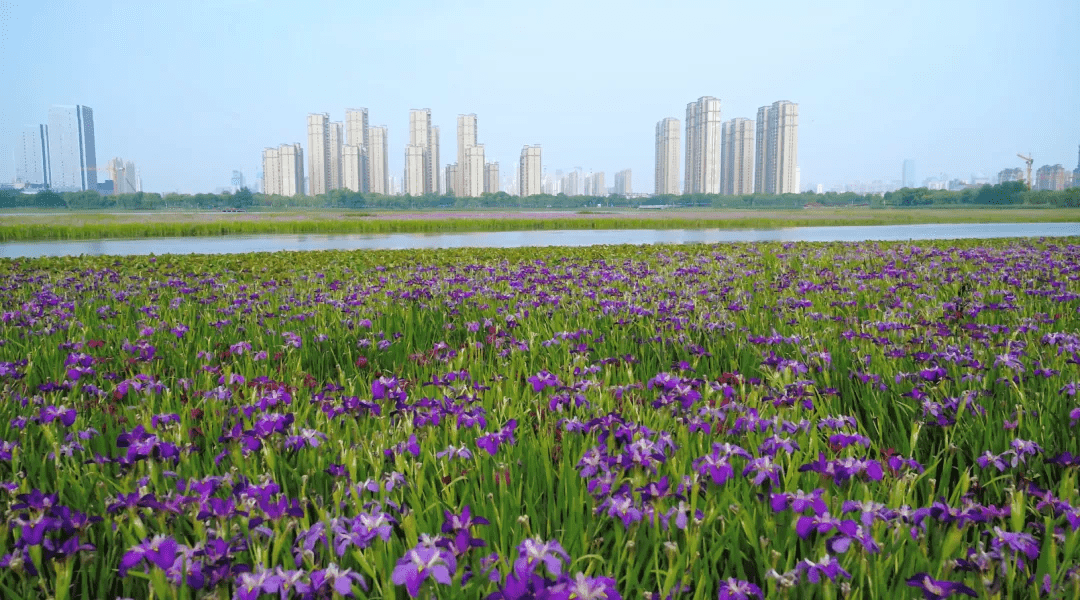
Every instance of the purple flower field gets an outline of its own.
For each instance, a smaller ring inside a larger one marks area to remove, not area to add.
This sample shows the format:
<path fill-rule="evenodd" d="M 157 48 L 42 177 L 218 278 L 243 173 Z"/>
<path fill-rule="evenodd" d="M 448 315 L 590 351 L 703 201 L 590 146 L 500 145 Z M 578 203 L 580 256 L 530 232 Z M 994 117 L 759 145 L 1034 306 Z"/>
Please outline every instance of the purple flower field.
<path fill-rule="evenodd" d="M 1080 396 L 1080 238 L 884 244 L 760 244 L 77 258 L 0 261 L 0 598 L 474 598 L 479 599 L 1080 598 Z"/>

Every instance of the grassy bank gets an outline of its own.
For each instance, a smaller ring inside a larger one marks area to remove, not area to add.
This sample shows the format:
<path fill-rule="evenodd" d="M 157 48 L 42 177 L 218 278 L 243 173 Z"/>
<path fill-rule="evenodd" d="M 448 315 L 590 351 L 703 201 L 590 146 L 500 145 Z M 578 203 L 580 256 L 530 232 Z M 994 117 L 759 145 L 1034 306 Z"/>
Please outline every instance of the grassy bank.
<path fill-rule="evenodd" d="M 1070 209 L 1030 210 L 834 210 L 767 211 L 697 211 L 641 216 L 641 212 L 624 212 L 599 215 L 522 215 L 448 214 L 372 215 L 364 213 L 270 214 L 186 214 L 158 215 L 142 213 L 125 214 L 63 214 L 34 217 L 10 217 L 0 220 L 0 242 L 15 241 L 279 234 L 358 234 L 607 229 L 721 229 L 776 228 L 806 226 L 861 226 L 942 223 L 1080 222 L 1080 210 Z"/>

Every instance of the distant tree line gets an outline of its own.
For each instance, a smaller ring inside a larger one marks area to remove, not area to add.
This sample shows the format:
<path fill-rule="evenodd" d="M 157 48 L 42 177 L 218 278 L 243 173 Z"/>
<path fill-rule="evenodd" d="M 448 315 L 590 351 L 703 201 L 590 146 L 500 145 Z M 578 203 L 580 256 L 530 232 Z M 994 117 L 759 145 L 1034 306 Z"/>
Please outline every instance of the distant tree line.
<path fill-rule="evenodd" d="M 53 209 L 91 210 L 256 210 L 298 208 L 325 209 L 329 208 L 386 210 L 489 209 L 581 209 L 634 208 L 649 206 L 772 209 L 795 209 L 815 206 L 915 207 L 969 205 L 990 207 L 1023 206 L 1080 207 L 1080 187 L 1062 191 L 1030 191 L 1019 181 L 954 191 L 905 188 L 882 195 L 831 192 L 820 194 L 809 192 L 800 194 L 727 196 L 708 194 L 662 195 L 645 198 L 614 196 L 555 195 L 545 194 L 520 197 L 501 192 L 466 198 L 451 195 L 393 196 L 337 190 L 318 196 L 285 196 L 256 194 L 244 187 L 235 193 L 185 195 L 148 193 L 102 195 L 95 191 L 57 193 L 48 189 L 29 195 L 16 190 L 0 190 L 0 209 L 33 207 Z"/>

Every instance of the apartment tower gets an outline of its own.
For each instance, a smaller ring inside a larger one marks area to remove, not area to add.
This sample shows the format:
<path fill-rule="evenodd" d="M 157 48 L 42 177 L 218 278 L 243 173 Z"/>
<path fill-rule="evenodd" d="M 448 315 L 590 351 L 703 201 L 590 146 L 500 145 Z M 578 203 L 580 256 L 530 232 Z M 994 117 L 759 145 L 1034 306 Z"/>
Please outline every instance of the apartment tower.
<path fill-rule="evenodd" d="M 500 192 L 499 175 L 499 162 L 485 163 L 484 180 L 484 192 L 493 194 Z"/>
<path fill-rule="evenodd" d="M 309 195 L 316 196 L 326 194 L 331 188 L 331 148 L 330 123 L 328 113 L 313 113 L 308 115 L 307 122 L 309 181 Z"/>
<path fill-rule="evenodd" d="M 541 149 L 539 145 L 530 146 L 526 145 L 522 150 L 520 155 L 518 173 L 519 173 L 518 192 L 521 197 L 542 194 L 541 182 L 542 178 L 541 165 Z"/>
<path fill-rule="evenodd" d="M 798 104 L 786 101 L 776 101 L 772 105 L 760 107 L 758 112 L 757 132 L 758 136 L 755 158 L 756 169 L 754 189 L 756 193 L 776 195 L 777 194 L 798 193 Z"/>
<path fill-rule="evenodd" d="M 680 145 L 680 120 L 673 118 L 667 118 L 658 122 L 656 126 L 655 155 L 655 184 L 654 194 L 659 195 L 666 194 L 679 195 Z"/>
<path fill-rule="evenodd" d="M 721 136 L 722 129 L 720 100 L 709 95 L 687 105 L 686 114 L 686 152 L 685 193 L 696 194 L 720 194 Z"/>
<path fill-rule="evenodd" d="M 284 144 L 277 148 L 266 148 L 263 153 L 263 193 L 269 195 L 295 196 L 304 194 L 304 182 L 303 149 L 299 143 L 294 144 Z"/>
<path fill-rule="evenodd" d="M 370 192 L 369 166 L 369 154 L 368 111 L 365 107 L 357 109 L 347 109 L 345 113 L 346 144 L 359 147 L 361 164 L 359 189 L 352 190 L 365 193 Z"/>
<path fill-rule="evenodd" d="M 363 147 L 358 145 L 348 144 L 343 147 L 343 159 L 342 163 L 343 179 L 343 188 L 355 192 L 363 192 Z"/>
<path fill-rule="evenodd" d="M 439 167 L 438 142 L 438 128 L 431 126 L 431 109 L 414 109 L 410 111 L 409 144 L 419 148 L 422 159 L 420 167 L 423 184 L 422 191 L 411 191 L 406 185 L 406 192 L 415 195 L 434 193 L 438 193 L 438 171 Z M 412 178 L 415 174 L 406 173 L 406 180 Z"/>
<path fill-rule="evenodd" d="M 19 143 L 16 149 L 16 180 L 32 185 L 49 186 L 49 129 L 47 125 L 40 124 L 31 126 L 25 126 L 20 133 Z"/>
<path fill-rule="evenodd" d="M 343 123 L 339 122 L 331 122 L 328 129 L 329 141 L 329 165 L 330 169 L 329 180 L 329 190 L 341 189 L 343 187 L 343 161 L 344 129 Z"/>
<path fill-rule="evenodd" d="M 614 193 L 620 196 L 627 197 L 632 193 L 631 178 L 631 169 L 625 169 L 616 173 L 614 179 Z"/>
<path fill-rule="evenodd" d="M 368 135 L 370 143 L 368 150 L 368 159 L 370 192 L 385 195 L 389 193 L 388 151 L 387 144 L 387 129 L 384 125 L 368 128 Z"/>
<path fill-rule="evenodd" d="M 465 197 L 479 196 L 473 193 L 477 188 L 482 189 L 482 183 L 479 185 L 471 184 L 470 174 L 473 179 L 478 175 L 482 181 L 483 163 L 483 153 L 480 151 L 480 165 L 468 163 L 468 149 L 477 145 L 477 118 L 475 114 L 458 115 L 457 126 L 457 138 L 458 146 L 457 163 L 458 167 L 454 189 L 455 195 Z M 472 155 L 475 161 L 476 154 L 474 151 Z"/>
<path fill-rule="evenodd" d="M 94 124 L 92 108 L 76 105 L 74 106 L 52 106 L 49 111 L 48 120 L 48 148 L 49 172 L 47 176 L 51 187 L 58 191 L 75 191 L 94 190 L 97 186 Z"/>
<path fill-rule="evenodd" d="M 405 155 L 404 184 L 404 193 L 409 195 L 418 196 L 425 194 L 427 179 L 425 171 L 425 165 L 426 145 L 410 144 L 406 146 Z"/>
<path fill-rule="evenodd" d="M 723 123 L 722 140 L 721 193 L 725 195 L 747 195 L 753 192 L 754 122 L 744 118 L 736 118 Z"/>

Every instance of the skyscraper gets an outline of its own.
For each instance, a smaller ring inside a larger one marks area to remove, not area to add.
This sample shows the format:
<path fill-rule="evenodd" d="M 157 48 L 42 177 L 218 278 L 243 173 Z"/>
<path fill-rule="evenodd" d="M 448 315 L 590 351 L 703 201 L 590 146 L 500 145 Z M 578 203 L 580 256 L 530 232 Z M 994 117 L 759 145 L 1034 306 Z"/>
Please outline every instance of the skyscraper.
<path fill-rule="evenodd" d="M 1053 165 L 1045 165 L 1039 168 L 1036 173 L 1034 190 L 1051 191 L 1061 191 L 1065 189 L 1065 169 L 1060 163 Z"/>
<path fill-rule="evenodd" d="M 412 109 L 410 113 L 409 144 L 421 149 L 422 190 L 411 191 L 406 184 L 406 192 L 415 195 L 438 192 L 438 159 L 437 140 L 438 130 L 431 125 L 431 109 Z M 407 178 L 411 176 L 407 174 Z"/>
<path fill-rule="evenodd" d="M 915 159 L 906 159 L 903 161 L 902 180 L 902 187 L 907 188 L 916 188 L 916 182 Z"/>
<path fill-rule="evenodd" d="M 92 108 L 80 105 L 74 106 L 52 106 L 49 111 L 48 126 L 49 184 L 55 190 L 64 191 L 96 190 L 97 184 L 94 124 Z"/>
<path fill-rule="evenodd" d="M 631 176 L 631 168 L 616 172 L 614 179 L 614 194 L 626 197 L 632 193 Z"/>
<path fill-rule="evenodd" d="M 465 177 L 470 168 L 466 160 L 467 148 L 477 145 L 477 118 L 475 114 L 458 115 L 457 124 L 457 137 L 458 147 L 457 162 L 458 166 L 457 179 L 454 185 L 455 195 L 469 198 Z"/>
<path fill-rule="evenodd" d="M 308 115 L 307 122 L 309 177 L 309 195 L 314 196 L 323 195 L 331 189 L 331 172 L 330 125 L 328 113 L 313 113 Z"/>
<path fill-rule="evenodd" d="M 797 156 L 798 138 L 798 105 L 787 101 L 778 101 L 767 107 L 761 107 L 758 112 L 759 118 L 766 118 L 766 126 L 763 133 L 760 122 L 758 126 L 758 133 L 765 135 L 765 143 L 758 142 L 758 154 L 755 158 L 758 165 L 763 165 L 763 170 L 760 175 L 755 175 L 755 193 L 775 194 L 798 193 Z"/>
<path fill-rule="evenodd" d="M 21 131 L 17 147 L 15 160 L 16 180 L 32 185 L 49 186 L 49 145 L 48 126 L 43 124 L 26 126 Z"/>
<path fill-rule="evenodd" d="M 485 165 L 484 146 L 480 144 L 470 146 L 467 146 L 465 150 L 465 160 L 464 167 L 458 175 L 462 182 L 463 193 L 459 195 L 466 197 L 480 197 L 484 191 L 484 169 Z"/>
<path fill-rule="evenodd" d="M 542 193 L 541 184 L 542 169 L 541 158 L 541 148 L 538 144 L 533 146 L 525 145 L 522 150 L 519 159 L 518 174 L 519 172 L 518 192 L 520 196 L 525 197 Z"/>
<path fill-rule="evenodd" d="M 267 195 L 281 195 L 281 172 L 279 148 L 273 148 L 269 147 L 264 149 L 263 154 L 263 193 Z"/>
<path fill-rule="evenodd" d="M 457 185 L 461 185 L 458 182 L 458 163 L 447 164 L 446 169 L 445 178 L 447 186 L 446 193 L 449 195 L 457 196 Z"/>
<path fill-rule="evenodd" d="M 424 171 L 424 154 L 427 154 L 427 147 L 410 144 L 405 147 L 405 193 L 412 195 L 423 195 L 427 188 L 426 184 L 428 180 L 427 174 Z"/>
<path fill-rule="evenodd" d="M 428 165 L 429 179 L 428 185 L 430 193 L 441 194 L 443 190 L 440 184 L 440 170 L 441 170 L 439 141 L 440 135 L 440 130 L 438 126 L 432 126 L 429 138 L 429 145 L 427 154 L 428 160 Z"/>
<path fill-rule="evenodd" d="M 484 178 L 485 182 L 484 187 L 484 192 L 493 194 L 500 192 L 499 175 L 499 162 L 485 163 L 485 171 Z"/>
<path fill-rule="evenodd" d="M 1078 156 L 1078 161 L 1076 169 L 1073 172 L 1073 187 L 1080 187 L 1080 156 Z"/>
<path fill-rule="evenodd" d="M 137 171 L 133 162 L 129 161 L 125 162 L 120 158 L 114 158 L 107 163 L 106 170 L 109 179 L 113 180 L 113 194 L 125 194 L 136 193 L 142 190 L 139 184 Z M 234 171 L 234 175 L 240 172 Z M 240 186 L 242 188 L 242 180 Z"/>
<path fill-rule="evenodd" d="M 382 126 L 368 128 L 368 136 L 370 143 L 368 149 L 369 189 L 370 193 L 389 194 L 388 150 L 387 145 L 387 128 Z"/>
<path fill-rule="evenodd" d="M 348 144 L 343 147 L 343 187 L 354 192 L 362 192 L 363 186 L 363 148 L 359 145 Z"/>
<path fill-rule="evenodd" d="M 277 148 L 265 148 L 263 155 L 263 193 L 271 195 L 295 196 L 304 194 L 304 180 L 303 149 L 299 143 L 293 144 L 284 144 Z"/>
<path fill-rule="evenodd" d="M 768 129 L 771 111 L 771 106 L 763 106 L 758 109 L 756 122 L 756 126 L 754 176 L 754 194 L 764 194 L 766 189 L 766 161 L 768 150 Z"/>
<path fill-rule="evenodd" d="M 744 118 L 736 118 L 723 123 L 722 134 L 722 146 L 721 193 L 727 195 L 746 195 L 753 193 L 754 122 Z"/>
<path fill-rule="evenodd" d="M 360 176 L 360 189 L 354 191 L 366 193 L 370 191 L 369 162 L 368 110 L 364 108 L 358 109 L 347 109 L 345 113 L 346 143 L 360 148 L 361 171 Z"/>
<path fill-rule="evenodd" d="M 330 174 L 328 182 L 328 191 L 343 188 L 343 175 L 342 150 L 344 142 L 344 132 L 343 123 L 339 122 L 333 122 L 329 124 L 328 134 L 329 136 L 329 168 Z"/>
<path fill-rule="evenodd" d="M 679 195 L 680 121 L 674 118 L 665 118 L 657 123 L 656 128 L 655 153 L 655 180 L 654 193 L 658 195 L 665 194 Z"/>
<path fill-rule="evenodd" d="M 425 171 L 425 162 L 426 146 L 410 144 L 406 146 L 405 154 L 404 185 L 404 193 L 409 195 L 420 196 L 425 193 L 427 177 Z"/>
<path fill-rule="evenodd" d="M 686 152 L 685 193 L 696 194 L 720 194 L 721 132 L 722 128 L 720 100 L 709 95 L 687 105 L 686 114 Z"/>

